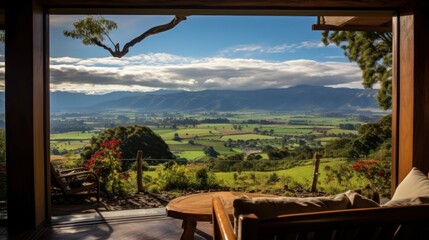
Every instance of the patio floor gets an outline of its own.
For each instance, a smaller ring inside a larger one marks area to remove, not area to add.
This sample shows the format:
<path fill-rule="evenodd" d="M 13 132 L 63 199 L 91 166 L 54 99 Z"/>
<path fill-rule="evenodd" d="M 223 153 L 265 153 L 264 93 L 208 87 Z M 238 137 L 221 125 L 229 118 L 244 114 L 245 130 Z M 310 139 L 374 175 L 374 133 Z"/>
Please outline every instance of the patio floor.
<path fill-rule="evenodd" d="M 166 240 L 175 240 L 179 239 L 183 231 L 181 227 L 182 221 L 178 219 L 174 219 L 166 216 L 165 208 L 153 208 L 151 209 L 128 210 L 118 211 L 92 211 L 85 213 L 81 213 L 52 217 L 52 223 L 43 228 L 34 238 L 46 240 L 55 239 L 66 240 L 70 239 L 89 240 L 95 239 L 100 240 L 109 239 L 132 240 L 136 239 L 145 240 L 155 240 L 159 239 Z M 212 225 L 208 222 L 198 222 L 194 239 L 201 240 L 212 239 Z M 0 239 L 8 239 L 6 230 L 1 228 Z"/>

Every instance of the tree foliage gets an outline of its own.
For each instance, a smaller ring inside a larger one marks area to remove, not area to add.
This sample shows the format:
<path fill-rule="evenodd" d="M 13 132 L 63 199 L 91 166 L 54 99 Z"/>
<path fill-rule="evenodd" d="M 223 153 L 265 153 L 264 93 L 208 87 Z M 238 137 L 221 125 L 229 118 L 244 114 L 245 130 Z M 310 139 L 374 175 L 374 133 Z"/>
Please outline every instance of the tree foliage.
<path fill-rule="evenodd" d="M 214 157 L 215 158 L 219 156 L 219 153 L 212 147 L 214 146 L 205 146 L 203 150 L 205 155 L 210 157 Z"/>
<path fill-rule="evenodd" d="M 102 48 L 106 50 L 114 57 L 120 58 L 124 56 L 129 52 L 129 48 L 140 42 L 147 37 L 156 34 L 169 30 L 173 28 L 182 21 L 186 20 L 186 16 L 182 16 L 176 15 L 169 23 L 153 27 L 133 39 L 124 45 L 122 49 L 120 48 L 120 44 L 113 41 L 109 35 L 110 31 L 118 28 L 116 22 L 106 19 L 102 16 L 92 16 L 90 15 L 83 19 L 79 20 L 73 24 L 73 30 L 62 32 L 66 37 L 70 37 L 74 39 L 82 39 L 82 43 L 85 45 L 95 45 Z M 109 47 L 103 42 L 106 38 L 109 40 L 113 47 Z"/>
<path fill-rule="evenodd" d="M 143 157 L 155 159 L 174 159 L 174 156 L 171 152 L 168 146 L 160 136 L 156 134 L 149 128 L 145 126 L 136 126 L 120 126 L 113 128 L 107 129 L 95 137 L 92 137 L 90 141 L 90 146 L 85 147 L 81 155 L 86 159 L 90 159 L 93 154 L 100 149 L 102 143 L 107 140 L 117 139 L 121 142 L 122 158 L 127 159 L 133 159 L 136 157 L 138 149 L 143 151 Z"/>
<path fill-rule="evenodd" d="M 392 70 L 392 33 L 388 32 L 383 33 L 371 32 L 334 31 L 324 31 L 322 34 L 322 42 L 326 45 L 332 43 L 342 48 L 346 57 L 352 62 L 356 62 L 362 71 L 363 85 L 366 88 L 372 88 L 375 84 L 379 83 L 380 87 L 377 97 L 378 102 L 381 108 L 386 109 L 391 108 L 392 86 L 391 72 Z"/>
<path fill-rule="evenodd" d="M 353 139 L 349 138 L 343 138 L 335 140 L 329 143 L 325 146 L 324 153 L 324 157 L 339 157 L 358 158 L 363 156 L 366 157 L 371 154 L 376 153 L 378 154 L 381 151 L 385 153 L 390 153 L 387 155 L 383 153 L 383 157 L 387 157 L 390 156 L 391 142 L 391 115 L 389 114 L 384 117 L 376 122 L 369 123 L 362 125 L 358 131 L 358 137 Z"/>

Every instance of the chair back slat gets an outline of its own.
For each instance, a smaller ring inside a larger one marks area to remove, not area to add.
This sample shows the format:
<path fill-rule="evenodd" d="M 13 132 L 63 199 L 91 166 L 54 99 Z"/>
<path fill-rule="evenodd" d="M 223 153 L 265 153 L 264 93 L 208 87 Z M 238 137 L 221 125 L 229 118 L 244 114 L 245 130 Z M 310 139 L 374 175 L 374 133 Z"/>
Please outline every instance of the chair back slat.
<path fill-rule="evenodd" d="M 65 192 L 67 188 L 67 186 L 59 177 L 58 173 L 51 162 L 50 164 L 51 174 L 51 183 L 53 186 L 61 189 L 61 191 Z"/>

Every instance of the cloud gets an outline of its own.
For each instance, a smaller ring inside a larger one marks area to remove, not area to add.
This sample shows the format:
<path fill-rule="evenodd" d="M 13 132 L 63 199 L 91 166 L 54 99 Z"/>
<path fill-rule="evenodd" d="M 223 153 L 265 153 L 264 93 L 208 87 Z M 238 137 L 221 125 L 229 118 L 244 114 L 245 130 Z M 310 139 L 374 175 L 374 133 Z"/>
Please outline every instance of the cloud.
<path fill-rule="evenodd" d="M 99 93 L 125 90 L 144 91 L 162 89 L 200 90 L 211 89 L 229 89 L 250 90 L 268 88 L 280 88 L 303 84 L 328 86 L 356 87 L 356 82 L 361 82 L 361 71 L 354 63 L 334 62 L 320 62 L 305 59 L 279 62 L 251 59 L 215 57 L 211 58 L 192 58 L 172 55 L 164 53 L 155 53 L 128 57 L 120 59 L 110 57 L 104 58 L 89 58 L 85 59 L 73 58 L 51 58 L 51 90 Z"/>
<path fill-rule="evenodd" d="M 74 24 L 73 23 L 85 17 L 85 15 L 50 15 L 49 22 L 50 26 L 53 27 L 70 27 Z"/>
<path fill-rule="evenodd" d="M 283 44 L 272 46 L 267 46 L 254 44 L 248 45 L 240 45 L 222 50 L 220 54 L 222 56 L 231 56 L 231 54 L 243 53 L 245 54 L 258 53 L 262 53 L 275 54 L 280 53 L 295 52 L 301 49 L 310 49 L 319 48 L 334 47 L 331 45 L 325 46 L 322 42 L 318 41 L 306 41 L 299 43 L 287 44 Z"/>

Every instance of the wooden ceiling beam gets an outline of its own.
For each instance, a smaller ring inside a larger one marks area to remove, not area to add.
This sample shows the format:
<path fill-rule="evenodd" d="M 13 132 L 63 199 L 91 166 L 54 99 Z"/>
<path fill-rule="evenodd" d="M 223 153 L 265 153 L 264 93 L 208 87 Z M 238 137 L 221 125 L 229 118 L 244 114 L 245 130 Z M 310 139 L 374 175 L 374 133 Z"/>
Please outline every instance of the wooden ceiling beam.
<path fill-rule="evenodd" d="M 391 32 L 393 27 L 389 26 L 369 26 L 361 25 L 363 26 L 355 25 L 338 26 L 332 25 L 327 25 L 323 24 L 319 25 L 320 24 L 315 24 L 313 25 L 312 26 L 312 30 L 324 30 L 343 31 L 358 31 L 377 32 Z"/>
<path fill-rule="evenodd" d="M 322 8 L 327 9 L 374 9 L 396 9 L 406 4 L 409 0 L 328 0 L 307 0 L 303 1 L 291 0 L 179 0 L 129 0 L 75 0 L 71 1 L 57 0 L 38 0 L 43 6 L 51 8 L 137 8 L 151 8 L 174 9 L 255 9 L 273 9 L 284 8 L 307 9 L 318 9 Z"/>
<path fill-rule="evenodd" d="M 365 31 L 388 32 L 392 32 L 392 15 L 390 16 L 319 16 L 317 20 L 317 24 L 311 26 L 313 30 L 328 30 L 351 31 Z"/>

